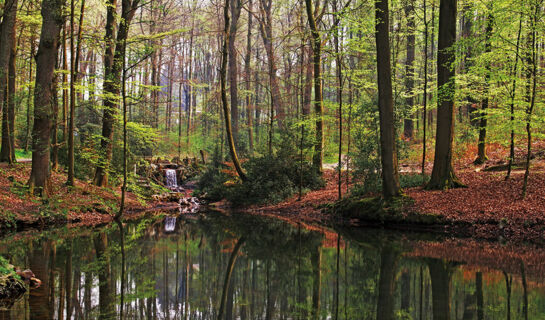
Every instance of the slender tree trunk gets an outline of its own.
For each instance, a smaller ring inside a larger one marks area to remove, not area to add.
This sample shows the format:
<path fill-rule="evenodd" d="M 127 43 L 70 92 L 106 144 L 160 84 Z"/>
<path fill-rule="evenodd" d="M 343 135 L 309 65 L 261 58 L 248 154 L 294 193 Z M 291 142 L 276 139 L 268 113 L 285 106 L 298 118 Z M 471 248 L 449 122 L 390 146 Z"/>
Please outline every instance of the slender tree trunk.
<path fill-rule="evenodd" d="M 316 133 L 313 160 L 313 165 L 319 173 L 323 173 L 323 147 L 324 143 L 323 128 L 323 112 L 324 114 L 321 69 L 321 56 L 322 42 L 320 34 L 318 30 L 317 23 L 314 13 L 315 10 L 312 3 L 312 0 L 305 0 L 307 16 L 311 32 L 312 41 L 314 76 L 314 102 L 316 122 Z"/>
<path fill-rule="evenodd" d="M 139 0 L 122 0 L 121 17 L 116 39 L 114 39 L 116 0 L 109 0 L 106 28 L 106 49 L 104 66 L 105 72 L 105 78 L 103 92 L 110 97 L 104 98 L 104 108 L 102 132 L 101 153 L 101 158 L 97 166 L 93 183 L 98 186 L 106 186 L 108 182 L 109 168 L 112 157 L 113 145 L 113 138 L 115 118 L 117 111 L 119 96 L 121 89 L 121 78 L 123 59 L 125 54 L 126 44 L 125 40 L 128 36 L 130 24 L 137 8 L 139 4 Z"/>
<path fill-rule="evenodd" d="M 278 81 L 276 61 L 273 43 L 273 37 L 272 0 L 260 0 L 261 8 L 263 14 L 260 26 L 260 30 L 268 60 L 268 67 L 269 79 L 271 94 L 271 105 L 276 113 L 279 128 L 284 130 L 284 122 L 285 114 L 282 96 L 281 97 Z"/>
<path fill-rule="evenodd" d="M 379 99 L 380 141 L 382 172 L 382 193 L 385 198 L 391 198 L 399 195 L 400 191 L 398 171 L 398 165 L 395 136 L 391 73 L 389 33 L 389 15 L 388 0 L 379 0 L 375 2 L 376 26 L 377 69 Z"/>
<path fill-rule="evenodd" d="M 424 72 L 423 105 L 423 132 L 423 144 L 422 157 L 421 170 L 422 180 L 425 184 L 425 174 L 426 156 L 427 148 L 426 144 L 427 140 L 426 138 L 427 132 L 427 105 L 428 95 L 427 91 L 428 83 L 428 30 L 427 9 L 426 11 L 427 5 L 426 0 L 423 0 L 424 39 Z"/>
<path fill-rule="evenodd" d="M 246 91 L 247 91 L 246 95 L 247 121 L 248 133 L 249 147 L 250 155 L 253 154 L 254 146 L 253 123 L 252 106 L 252 95 L 250 94 L 251 86 L 251 58 L 252 44 L 251 40 L 252 34 L 252 29 L 253 15 L 252 11 L 253 5 L 252 0 L 248 0 L 248 15 L 247 38 L 247 43 L 245 61 L 245 71 Z"/>
<path fill-rule="evenodd" d="M 48 181 L 50 173 L 49 167 L 50 153 L 50 148 L 51 120 L 53 112 L 53 84 L 55 63 L 57 52 L 60 30 L 63 22 L 62 13 L 62 0 L 43 0 L 41 12 L 43 20 L 40 36 L 40 41 L 36 58 L 36 82 L 34 98 L 34 117 L 32 151 L 32 168 L 28 184 L 31 192 L 44 196 L 48 194 Z"/>
<path fill-rule="evenodd" d="M 484 98 L 482 102 L 481 112 L 481 116 L 479 128 L 478 154 L 477 159 L 473 162 L 476 164 L 483 164 L 487 160 L 486 151 L 486 138 L 487 122 L 488 114 L 487 116 L 489 101 L 489 95 L 490 69 L 490 63 L 487 63 L 486 68 Z M 486 28 L 485 33 L 485 54 L 489 54 L 492 50 L 490 37 L 491 38 L 493 27 L 494 22 L 492 13 L 493 12 L 489 12 L 487 20 Z M 489 8 L 490 11 L 493 9 Z"/>
<path fill-rule="evenodd" d="M 15 100 L 16 98 L 16 73 L 17 51 L 17 46 L 13 45 L 10 52 L 9 72 L 8 79 L 8 120 L 9 142 L 10 146 L 11 158 L 12 162 L 16 162 L 15 151 L 15 126 L 16 104 Z M 16 35 L 14 31 L 11 35 L 11 42 L 15 44 L 15 37 Z"/>
<path fill-rule="evenodd" d="M 343 34 L 342 26 L 340 26 L 340 19 L 338 15 L 334 15 L 334 27 L 336 28 L 334 36 L 334 41 L 336 61 L 336 71 L 338 91 L 337 90 L 338 113 L 339 144 L 338 147 L 338 179 L 337 183 L 338 191 L 338 199 L 340 200 L 342 197 L 342 166 L 343 168 L 342 159 L 343 133 L 343 84 L 344 86 L 342 75 L 342 55 L 341 57 L 342 48 L 340 48 L 340 42 L 342 42 L 342 32 Z M 337 0 L 334 0 L 334 11 L 337 12 L 339 11 Z"/>
<path fill-rule="evenodd" d="M 437 59 L 438 95 L 437 128 L 436 133 L 435 156 L 431 179 L 427 186 L 428 189 L 445 189 L 464 186 L 458 180 L 454 172 L 452 161 L 452 154 L 454 134 L 454 127 L 455 119 L 454 114 L 455 72 L 452 66 L 455 59 L 455 51 L 453 47 L 456 39 L 456 24 L 457 0 L 440 0 L 440 7 L 439 30 L 438 55 Z"/>
<path fill-rule="evenodd" d="M 406 63 L 405 82 L 407 98 L 406 99 L 406 108 L 408 109 L 407 116 L 404 120 L 404 137 L 411 140 L 413 139 L 414 133 L 413 111 L 414 105 L 414 71 L 415 49 L 415 23 L 414 0 L 408 0 L 405 7 L 405 12 L 407 19 L 407 33 L 408 31 L 406 50 Z"/>
<path fill-rule="evenodd" d="M 74 30 L 75 26 L 74 17 L 75 13 L 74 0 L 71 0 L 71 6 L 70 23 L 71 27 L 70 36 L 71 59 L 70 94 L 70 113 L 68 139 L 68 172 L 67 185 L 74 186 L 75 167 L 74 156 L 74 140 L 75 120 L 76 98 L 75 86 L 78 79 L 78 71 L 81 47 L 81 39 L 84 16 L 85 4 L 85 0 L 82 0 L 81 4 L 80 15 L 77 38 L 77 48 L 74 47 Z"/>
<path fill-rule="evenodd" d="M 535 11 L 530 19 L 531 19 L 531 30 L 529 39 L 530 51 L 527 58 L 529 69 L 527 76 L 528 85 L 527 86 L 527 101 L 529 104 L 526 109 L 526 122 L 527 144 L 527 150 L 525 166 L 525 171 L 522 190 L 522 198 L 526 197 L 530 165 L 532 146 L 531 121 L 535 105 L 537 82 L 537 52 L 536 48 L 537 42 L 536 37 L 537 30 L 536 32 L 537 17 L 539 12 L 542 8 L 536 4 L 535 7 Z"/>
<path fill-rule="evenodd" d="M 509 159 L 508 168 L 505 180 L 509 180 L 512 169 L 512 165 L 514 161 L 515 153 L 515 137 L 514 124 L 515 116 L 514 111 L 517 83 L 517 72 L 519 59 L 520 43 L 522 28 L 522 23 L 524 15 L 523 11 L 521 11 L 518 30 L 516 46 L 515 60 L 513 70 L 511 74 L 513 78 L 512 85 L 511 93 L 510 114 L 510 125 L 511 129 L 510 136 L 510 152 Z"/>
<path fill-rule="evenodd" d="M 239 116 L 238 93 L 238 69 L 236 43 L 235 45 L 237 30 L 237 26 L 241 11 L 242 5 L 241 0 L 231 0 L 230 8 L 231 16 L 230 30 L 228 47 L 229 51 L 228 71 L 231 109 L 232 133 L 236 148 L 240 148 L 239 141 Z"/>
<path fill-rule="evenodd" d="M 229 0 L 225 0 L 224 13 L 224 24 L 225 22 L 223 45 L 220 73 L 221 98 L 227 135 L 231 157 L 236 170 L 241 180 L 246 180 L 246 177 L 239 162 L 232 133 L 230 116 L 226 90 L 226 76 L 227 70 L 228 48 L 230 33 Z"/>

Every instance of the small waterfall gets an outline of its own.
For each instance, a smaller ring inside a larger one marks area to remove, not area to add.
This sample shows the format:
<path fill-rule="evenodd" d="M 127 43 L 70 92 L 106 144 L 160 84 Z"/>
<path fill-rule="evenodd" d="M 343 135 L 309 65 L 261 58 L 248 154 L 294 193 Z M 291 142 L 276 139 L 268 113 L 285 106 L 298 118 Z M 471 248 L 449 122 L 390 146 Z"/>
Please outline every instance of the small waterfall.
<path fill-rule="evenodd" d="M 167 216 L 166 218 L 165 216 L 165 232 L 172 232 L 175 230 L 176 222 L 176 217 Z"/>
<path fill-rule="evenodd" d="M 166 183 L 168 188 L 173 189 L 177 188 L 178 187 L 177 183 L 177 179 L 176 170 L 172 169 L 166 169 Z"/>

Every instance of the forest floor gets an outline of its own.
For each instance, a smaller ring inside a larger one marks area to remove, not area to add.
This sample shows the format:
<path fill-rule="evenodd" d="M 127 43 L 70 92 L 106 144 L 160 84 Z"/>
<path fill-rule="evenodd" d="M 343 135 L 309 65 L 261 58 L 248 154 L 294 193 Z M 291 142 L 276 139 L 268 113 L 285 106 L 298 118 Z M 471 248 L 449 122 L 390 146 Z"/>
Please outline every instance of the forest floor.
<path fill-rule="evenodd" d="M 120 189 L 102 188 L 77 180 L 74 187 L 65 186 L 66 174 L 54 171 L 52 173 L 50 186 L 51 190 L 50 195 L 46 200 L 29 194 L 26 184 L 30 175 L 31 164 L 27 162 L 12 165 L 0 164 L 0 230 L 6 228 L 44 227 L 57 224 L 88 225 L 96 225 L 111 222 L 119 207 Z M 170 207 L 168 203 L 152 202 L 145 202 L 137 198 L 134 194 L 127 191 L 125 219 L 136 219 L 152 211 Z"/>
<path fill-rule="evenodd" d="M 468 187 L 447 190 L 433 191 L 426 190 L 422 187 L 405 188 L 403 192 L 413 200 L 411 204 L 403 208 L 404 214 L 431 214 L 441 218 L 442 223 L 432 227 L 435 231 L 456 233 L 480 238 L 495 239 L 507 238 L 517 240 L 536 242 L 542 242 L 545 228 L 545 142 L 537 142 L 534 146 L 535 152 L 531 164 L 526 198 L 522 198 L 521 193 L 524 174 L 524 169 L 520 166 L 514 166 L 509 180 L 505 180 L 506 172 L 503 167 L 506 163 L 507 151 L 498 145 L 488 146 L 488 161 L 482 165 L 474 165 L 472 155 L 476 154 L 476 150 L 466 150 L 466 155 L 459 156 L 455 162 L 455 171 L 459 180 Z M 338 176 L 335 170 L 325 170 L 326 187 L 322 189 L 308 192 L 299 199 L 297 195 L 281 203 L 263 206 L 252 206 L 243 211 L 253 214 L 275 217 L 297 223 L 309 223 L 332 224 L 336 218 L 323 208 L 338 199 Z M 402 166 L 402 174 L 413 174 L 422 170 L 415 160 L 414 162 Z M 524 150 L 516 150 L 516 163 L 522 163 L 525 156 Z M 426 173 L 431 173 L 433 164 L 430 160 L 426 166 Z M 343 196 L 347 195 L 346 180 L 343 176 Z M 456 224 L 459 228 L 450 228 Z M 377 195 L 369 193 L 370 197 Z"/>

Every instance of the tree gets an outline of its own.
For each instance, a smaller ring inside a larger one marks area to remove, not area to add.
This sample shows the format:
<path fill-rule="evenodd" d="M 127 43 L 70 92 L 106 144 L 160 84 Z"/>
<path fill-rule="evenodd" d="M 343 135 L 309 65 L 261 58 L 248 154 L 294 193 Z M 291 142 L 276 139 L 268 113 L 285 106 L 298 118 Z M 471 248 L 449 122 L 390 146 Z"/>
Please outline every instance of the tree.
<path fill-rule="evenodd" d="M 16 17 L 18 2 L 17 0 L 7 0 L 4 5 L 4 12 L 2 22 L 0 26 L 0 111 L 2 111 L 2 134 L 0 154 L 0 162 L 14 163 L 13 139 L 14 131 L 12 130 L 13 126 L 14 116 L 15 110 L 13 109 L 14 104 L 9 102 L 15 97 L 11 96 L 6 96 L 8 82 L 9 70 L 12 49 L 15 45 L 15 31 Z"/>
<path fill-rule="evenodd" d="M 486 68 L 485 81 L 484 98 L 482 102 L 479 129 L 478 154 L 477 159 L 473 162 L 476 164 L 483 164 L 487 160 L 486 151 L 486 144 L 487 116 L 488 118 L 487 111 L 489 103 L 489 96 L 490 68 L 490 62 L 487 62 Z M 493 29 L 493 22 L 494 24 L 491 8 L 488 15 L 485 33 L 485 54 L 490 54 L 492 50 L 491 43 L 491 37 Z"/>
<path fill-rule="evenodd" d="M 406 85 L 406 107 L 408 110 L 408 115 L 404 120 L 404 137 L 412 140 L 414 133 L 413 111 L 414 103 L 414 72 L 415 50 L 415 23 L 414 0 L 407 0 L 405 6 L 405 12 L 407 19 L 407 29 L 406 58 L 405 87 Z"/>
<path fill-rule="evenodd" d="M 453 169 L 452 158 L 452 150 L 454 135 L 454 121 L 455 123 L 454 110 L 455 72 L 453 65 L 455 57 L 455 52 L 453 46 L 456 39 L 456 26 L 457 0 L 440 0 L 439 28 L 439 34 L 437 60 L 437 75 L 438 97 L 437 124 L 436 134 L 435 155 L 431 179 L 427 185 L 427 189 L 445 189 L 464 186 L 458 180 Z"/>
<path fill-rule="evenodd" d="M 380 131 L 380 144 L 381 156 L 382 178 L 382 193 L 385 198 L 391 198 L 399 195 L 400 193 L 395 135 L 391 72 L 390 56 L 389 23 L 389 15 L 388 0 L 379 0 L 375 2 L 375 17 L 377 61 L 378 95 Z"/>
<path fill-rule="evenodd" d="M 116 39 L 114 36 L 114 32 L 116 28 L 115 15 L 117 0 L 109 0 L 108 6 L 105 41 L 106 45 L 104 63 L 105 81 L 104 79 L 103 89 L 105 97 L 104 102 L 104 110 L 102 128 L 102 135 L 100 155 L 100 159 L 97 165 L 93 182 L 96 186 L 106 186 L 108 183 L 108 179 L 110 163 L 112 158 L 115 116 L 117 111 L 119 97 L 121 89 L 121 77 L 124 55 L 130 24 L 140 1 L 138 0 L 122 0 L 121 17 Z"/>
<path fill-rule="evenodd" d="M 228 73 L 231 105 L 230 103 L 231 110 L 232 132 L 236 147 L 240 147 L 239 142 L 239 121 L 238 78 L 237 51 L 235 45 L 238 21 L 241 13 L 242 5 L 242 0 L 231 0 L 230 10 L 231 12 L 231 18 L 229 40 L 228 46 L 229 50 Z"/>
<path fill-rule="evenodd" d="M 70 31 L 71 65 L 70 70 L 71 70 L 70 83 L 70 114 L 68 136 L 68 172 L 67 185 L 74 186 L 74 173 L 75 169 L 74 156 L 74 140 L 75 120 L 76 98 L 75 85 L 78 80 L 78 71 L 81 48 L 81 39 L 85 8 L 85 0 L 82 0 L 81 5 L 77 39 L 74 38 L 74 30 L 75 26 L 74 19 L 74 0 L 71 0 L 70 21 L 71 28 Z M 74 48 L 74 41 L 77 40 L 77 47 Z"/>
<path fill-rule="evenodd" d="M 60 30 L 63 23 L 62 10 L 63 0 L 43 0 L 41 12 L 43 19 L 38 50 L 36 57 L 36 83 L 34 97 L 34 121 L 32 137 L 32 167 L 29 182 L 28 182 L 31 192 L 44 196 L 48 194 L 48 181 L 49 177 L 51 121 L 53 112 L 53 85 L 54 71 Z"/>
<path fill-rule="evenodd" d="M 316 122 L 316 134 L 314 147 L 313 166 L 321 173 L 323 169 L 323 147 L 324 143 L 323 128 L 323 117 L 324 109 L 323 104 L 321 66 L 322 63 L 321 58 L 322 40 L 317 25 L 318 18 L 317 20 L 315 11 L 318 12 L 318 8 L 313 9 L 312 0 L 305 0 L 307 16 L 311 32 L 311 41 L 313 57 L 314 74 L 314 103 Z"/>
<path fill-rule="evenodd" d="M 225 0 L 224 11 L 224 27 L 223 46 L 221 59 L 220 78 L 220 83 L 221 99 L 229 147 L 232 160 L 236 170 L 239 176 L 242 181 L 246 180 L 245 174 L 239 162 L 234 141 L 232 132 L 228 101 L 227 102 L 226 83 L 227 64 L 228 56 L 228 46 L 230 34 L 230 27 L 229 6 L 230 0 Z"/>

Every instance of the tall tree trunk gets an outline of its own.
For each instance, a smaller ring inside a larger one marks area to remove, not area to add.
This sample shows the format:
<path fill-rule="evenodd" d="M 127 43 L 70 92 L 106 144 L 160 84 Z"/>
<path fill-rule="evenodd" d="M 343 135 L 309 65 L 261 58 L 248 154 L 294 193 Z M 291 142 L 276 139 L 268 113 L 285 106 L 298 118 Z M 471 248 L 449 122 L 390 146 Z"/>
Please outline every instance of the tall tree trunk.
<path fill-rule="evenodd" d="M 508 167 L 506 176 L 504 180 L 509 180 L 512 169 L 512 165 L 514 161 L 515 153 L 515 132 L 514 128 L 515 112 L 515 102 L 517 83 L 517 74 L 519 58 L 520 44 L 522 28 L 522 23 L 524 15 L 524 11 L 521 11 L 519 22 L 517 37 L 516 45 L 515 60 L 513 68 L 511 75 L 513 78 L 511 92 L 510 115 L 510 125 L 511 129 L 510 136 L 510 153 Z"/>
<path fill-rule="evenodd" d="M 476 164 L 483 164 L 487 160 L 486 151 L 486 141 L 487 119 L 487 111 L 489 103 L 489 94 L 490 68 L 490 64 L 491 63 L 487 62 L 486 69 L 485 81 L 484 98 L 482 102 L 481 112 L 480 117 L 481 117 L 479 127 L 478 154 L 477 159 L 473 162 Z M 489 8 L 490 11 L 488 15 L 485 33 L 485 54 L 489 54 L 491 51 L 491 41 L 490 39 L 492 34 L 494 19 L 493 21 L 492 8 Z"/>
<path fill-rule="evenodd" d="M 75 169 L 74 152 L 74 140 L 75 120 L 76 98 L 76 93 L 75 86 L 78 79 L 78 70 L 81 47 L 81 39 L 84 16 L 85 4 L 85 0 L 81 1 L 80 16 L 77 38 L 77 48 L 74 47 L 74 27 L 75 29 L 74 17 L 75 13 L 74 0 L 71 1 L 70 26 L 71 24 L 70 39 L 71 58 L 70 61 L 71 65 L 70 88 L 70 113 L 68 139 L 68 172 L 67 185 L 73 186 L 74 184 Z"/>
<path fill-rule="evenodd" d="M 244 73 L 246 85 L 246 94 L 247 124 L 248 130 L 249 150 L 250 154 L 253 154 L 254 146 L 253 125 L 252 104 L 252 95 L 250 94 L 251 86 L 251 59 L 252 41 L 251 43 L 252 32 L 253 12 L 252 14 L 253 5 L 252 0 L 248 0 L 248 15 L 247 38 L 247 43 L 245 61 L 245 73 Z"/>
<path fill-rule="evenodd" d="M 260 0 L 261 10 L 263 15 L 260 25 L 260 30 L 268 60 L 268 67 L 269 79 L 271 94 L 271 104 L 272 108 L 276 114 L 279 128 L 284 129 L 284 124 L 285 112 L 279 85 L 278 81 L 276 61 L 273 42 L 273 33 L 272 4 L 272 0 Z"/>
<path fill-rule="evenodd" d="M 115 21 L 117 0 L 109 0 L 107 16 L 106 31 L 105 41 L 106 45 L 104 64 L 105 76 L 103 87 L 103 91 L 106 96 L 104 100 L 104 109 L 102 131 L 102 137 L 99 163 L 97 165 L 93 182 L 96 186 L 106 186 L 108 183 L 108 177 L 113 148 L 113 138 L 115 118 L 117 111 L 119 98 L 121 87 L 121 76 L 123 64 L 123 60 L 125 56 L 126 42 L 131 21 L 139 4 L 139 0 L 122 0 L 121 17 L 116 39 L 114 36 L 116 24 Z"/>
<path fill-rule="evenodd" d="M 230 0 L 225 0 L 224 11 L 224 20 L 225 28 L 224 28 L 222 56 L 220 72 L 221 99 L 224 116 L 227 137 L 229 144 L 230 154 L 236 170 L 241 180 L 246 180 L 246 176 L 241 167 L 237 154 L 232 133 L 228 101 L 227 102 L 226 83 L 227 64 L 228 54 L 228 46 L 230 34 L 230 25 L 229 8 Z"/>
<path fill-rule="evenodd" d="M 527 70 L 527 96 L 526 101 L 528 104 L 526 108 L 526 122 L 527 144 L 525 167 L 525 171 L 522 190 L 522 198 L 525 198 L 527 192 L 527 188 L 529 173 L 532 148 L 532 144 L 531 123 L 533 111 L 535 106 L 537 82 L 537 44 L 537 34 L 536 27 L 539 11 L 542 9 L 540 5 L 535 4 L 533 9 L 535 10 L 530 18 L 530 33 L 528 39 L 528 51 L 526 59 L 528 64 Z"/>
<path fill-rule="evenodd" d="M 230 104 L 231 110 L 232 132 L 236 148 L 240 148 L 239 141 L 239 117 L 238 94 L 238 76 L 237 53 L 235 41 L 236 41 L 237 25 L 240 16 L 242 5 L 241 0 L 231 0 L 230 10 L 231 14 L 231 21 L 228 47 L 229 51 L 228 71 L 230 96 L 231 106 Z"/>
<path fill-rule="evenodd" d="M 63 0 L 43 0 L 41 12 L 43 21 L 40 36 L 40 41 L 36 58 L 36 82 L 34 98 L 34 117 L 32 149 L 32 168 L 28 184 L 32 192 L 43 196 L 47 194 L 48 189 L 50 149 L 51 120 L 53 112 L 53 87 L 54 71 L 60 30 L 63 22 L 62 11 Z"/>
<path fill-rule="evenodd" d="M 16 105 L 15 101 L 16 95 L 16 77 L 17 49 L 17 45 L 12 45 L 10 53 L 9 71 L 8 80 L 8 120 L 9 142 L 10 146 L 11 158 L 12 162 L 16 162 L 15 151 L 15 123 Z M 15 44 L 15 31 L 11 35 L 11 42 Z"/>
<path fill-rule="evenodd" d="M 316 122 L 316 133 L 313 160 L 313 165 L 320 174 L 323 170 L 323 147 L 324 143 L 323 128 L 323 111 L 324 113 L 322 90 L 321 61 L 321 56 L 322 42 L 314 12 L 315 10 L 312 3 L 312 0 L 305 0 L 307 16 L 311 31 L 312 43 L 314 75 L 314 102 Z"/>
<path fill-rule="evenodd" d="M 453 48 L 456 38 L 456 24 L 457 0 L 440 0 L 439 32 L 437 65 L 438 97 L 437 126 L 436 134 L 435 156 L 431 179 L 427 186 L 428 189 L 445 189 L 464 186 L 458 180 L 454 172 L 452 161 L 452 153 L 454 134 L 454 125 L 455 121 L 454 112 L 455 76 L 455 72 L 452 66 L 455 59 L 455 51 Z"/>
<path fill-rule="evenodd" d="M 16 160 L 12 156 L 12 148 L 15 147 L 11 145 L 13 132 L 10 132 L 10 122 L 11 114 L 15 110 L 11 110 L 9 101 L 12 97 L 6 96 L 8 83 L 10 60 L 12 49 L 15 45 L 15 27 L 18 2 L 17 0 L 7 0 L 4 5 L 4 12 L 1 25 L 0 26 L 0 105 L 0 112 L 2 112 L 2 134 L 0 154 L 0 162 L 5 162 L 12 163 Z"/>
<path fill-rule="evenodd" d="M 377 0 L 375 4 L 377 64 L 377 75 L 378 81 L 379 103 L 380 139 L 382 174 L 382 193 L 385 198 L 391 198 L 399 195 L 400 191 L 398 171 L 398 165 L 395 136 L 391 73 L 389 33 L 389 13 L 388 0 Z"/>
<path fill-rule="evenodd" d="M 405 82 L 407 98 L 406 99 L 406 108 L 408 109 L 407 116 L 404 120 L 404 137 L 411 140 L 413 139 L 414 133 L 413 111 L 414 105 L 414 71 L 415 49 L 415 23 L 414 0 L 408 0 L 405 7 L 405 12 L 407 19 L 407 33 L 408 31 L 406 50 L 406 63 Z"/>

